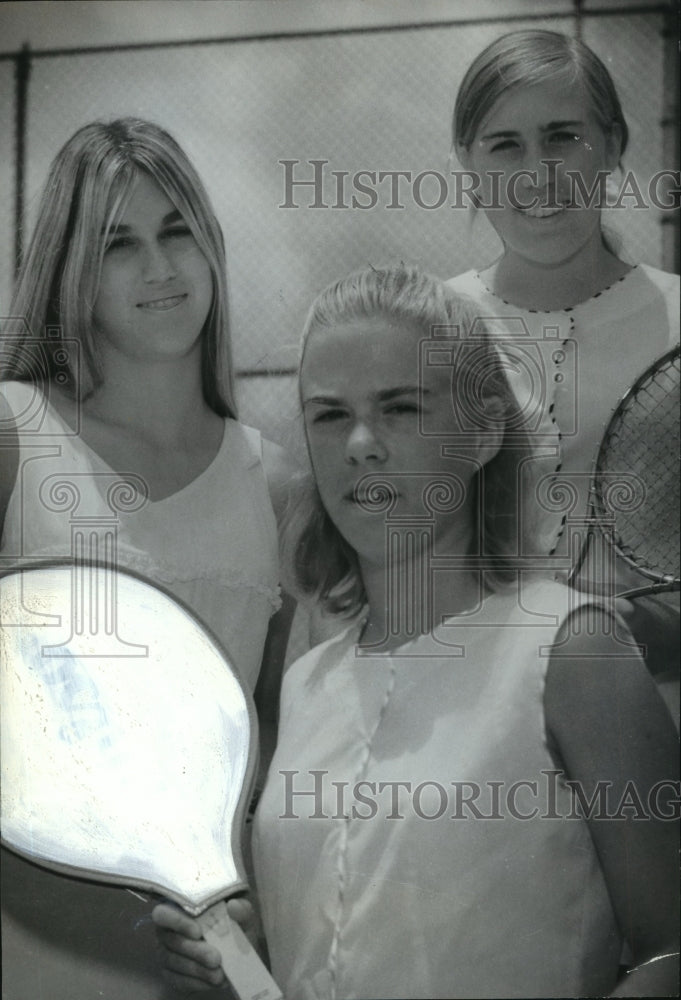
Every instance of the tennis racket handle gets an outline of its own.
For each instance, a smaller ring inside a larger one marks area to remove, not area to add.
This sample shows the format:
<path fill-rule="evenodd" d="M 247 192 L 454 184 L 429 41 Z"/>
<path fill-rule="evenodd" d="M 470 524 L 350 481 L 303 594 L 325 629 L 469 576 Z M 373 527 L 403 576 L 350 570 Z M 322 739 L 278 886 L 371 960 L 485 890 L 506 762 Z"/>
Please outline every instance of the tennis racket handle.
<path fill-rule="evenodd" d="M 283 996 L 266 967 L 239 925 L 230 917 L 225 902 L 221 900 L 198 917 L 205 940 L 220 951 L 224 971 L 230 985 L 238 1000 L 283 1000 Z"/>
<path fill-rule="evenodd" d="M 615 594 L 617 598 L 627 599 L 631 600 L 641 596 L 647 596 L 659 593 L 679 591 L 681 587 L 679 580 L 667 580 L 656 583 L 652 583 Z"/>

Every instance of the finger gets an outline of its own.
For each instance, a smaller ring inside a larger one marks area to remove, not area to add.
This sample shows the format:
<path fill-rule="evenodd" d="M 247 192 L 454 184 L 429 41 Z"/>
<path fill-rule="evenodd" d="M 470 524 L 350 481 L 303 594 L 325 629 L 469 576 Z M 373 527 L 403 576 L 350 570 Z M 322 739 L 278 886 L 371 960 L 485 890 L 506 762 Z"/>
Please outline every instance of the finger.
<path fill-rule="evenodd" d="M 249 900 L 243 897 L 238 897 L 227 900 L 227 909 L 231 918 L 243 928 L 251 926 L 255 923 L 255 916 L 253 907 Z"/>
<path fill-rule="evenodd" d="M 241 928 L 255 950 L 257 951 L 260 946 L 260 940 L 263 936 L 262 930 L 257 912 L 249 900 L 241 897 L 230 899 L 227 903 L 227 907 L 230 918 L 234 920 Z"/>
<path fill-rule="evenodd" d="M 181 976 L 188 983 L 203 983 L 213 986 L 219 986 L 226 983 L 226 978 L 222 967 L 212 968 L 206 968 L 202 962 L 194 960 L 188 957 L 171 952 L 163 952 L 161 958 L 162 968 L 167 972 L 176 976 Z"/>
<path fill-rule="evenodd" d="M 198 940 L 202 938 L 202 931 L 199 924 L 180 909 L 170 904 L 165 903 L 156 905 L 152 911 L 152 918 L 157 927 L 173 931 L 191 939 Z"/>
<path fill-rule="evenodd" d="M 159 944 L 164 951 L 172 952 L 180 956 L 184 956 L 203 965 L 207 970 L 221 967 L 221 957 L 219 951 L 213 946 L 202 940 L 196 941 L 189 939 L 182 935 L 178 935 L 173 932 L 157 928 L 157 937 Z"/>

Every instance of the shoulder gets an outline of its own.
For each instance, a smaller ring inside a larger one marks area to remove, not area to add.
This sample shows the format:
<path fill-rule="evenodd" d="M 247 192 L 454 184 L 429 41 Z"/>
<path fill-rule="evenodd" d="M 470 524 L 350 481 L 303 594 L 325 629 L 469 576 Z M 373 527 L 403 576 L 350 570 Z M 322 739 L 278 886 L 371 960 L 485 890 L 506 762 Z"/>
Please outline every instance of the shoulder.
<path fill-rule="evenodd" d="M 359 634 L 357 619 L 340 624 L 338 633 L 317 644 L 295 660 L 286 668 L 283 680 L 282 695 L 290 696 L 303 685 L 335 668 L 350 650 L 354 650 Z"/>
<path fill-rule="evenodd" d="M 508 624 L 527 623 L 527 611 L 544 620 L 547 627 L 557 634 L 563 628 L 570 615 L 582 605 L 588 602 L 588 597 L 554 579 L 544 571 L 540 572 L 524 571 L 519 584 L 508 584 L 489 598 L 500 609 L 507 609 Z"/>
<path fill-rule="evenodd" d="M 669 347 L 675 346 L 679 338 L 679 315 L 681 300 L 681 282 L 679 275 L 660 270 L 645 264 L 639 264 L 631 271 L 621 286 L 624 300 L 628 303 L 630 308 L 634 308 L 638 311 L 657 310 L 662 306 L 666 312 L 667 322 L 669 329 Z"/>
<path fill-rule="evenodd" d="M 34 399 L 43 399 L 43 393 L 35 383 L 14 380 L 8 381 L 0 382 L 0 399 L 4 404 L 6 413 L 7 408 L 16 414 L 18 410 L 22 410 L 27 403 Z"/>
<path fill-rule="evenodd" d="M 233 433 L 238 433 L 246 443 L 254 461 L 259 461 L 262 465 L 272 505 L 278 522 L 286 510 L 293 482 L 300 473 L 300 469 L 285 449 L 262 436 L 258 430 L 233 420 Z"/>
<path fill-rule="evenodd" d="M 681 300 L 681 280 L 679 275 L 659 270 L 647 265 L 639 265 L 636 270 L 640 272 L 641 278 L 648 286 L 652 286 L 653 293 L 658 302 L 662 300 L 666 313 L 668 328 L 667 348 L 671 349 L 679 344 Z"/>
<path fill-rule="evenodd" d="M 600 739 L 609 732 L 623 734 L 631 741 L 637 733 L 646 732 L 649 738 L 661 729 L 672 726 L 671 720 L 654 680 L 649 672 L 623 619 L 609 605 L 585 602 L 576 608 L 562 623 L 553 646 L 546 675 L 545 706 L 547 728 L 563 748 L 583 748 L 595 738 Z"/>
<path fill-rule="evenodd" d="M 645 264 L 639 264 L 636 269 L 644 277 L 654 284 L 664 293 L 674 294 L 679 295 L 681 287 L 681 279 L 678 274 L 664 271 Z"/>
<path fill-rule="evenodd" d="M 514 306 L 493 294 L 485 284 L 479 272 L 470 270 L 444 282 L 445 286 L 458 296 L 467 301 L 477 321 L 482 321 L 489 334 L 494 338 L 499 350 L 514 349 L 516 339 L 520 338 L 523 350 L 525 350 L 525 341 L 528 335 L 528 321 L 534 314 L 530 311 Z M 519 368 L 517 364 L 511 365 L 506 372 L 511 381 L 518 379 L 526 367 L 524 363 Z"/>
<path fill-rule="evenodd" d="M 300 469 L 285 449 L 277 444 L 266 439 L 262 439 L 262 462 L 274 510 L 278 520 L 283 514 L 289 499 L 292 483 L 300 473 Z"/>
<path fill-rule="evenodd" d="M 3 422 L 1 426 L 6 429 L 7 421 L 14 418 L 14 410 L 11 404 L 13 394 L 12 387 L 15 383 L 0 383 L 0 418 Z"/>
<path fill-rule="evenodd" d="M 8 443 L 16 443 L 18 439 L 17 432 L 17 416 L 15 407 L 12 404 L 13 400 L 11 394 L 6 394 L 5 389 L 10 383 L 0 384 L 0 440 L 5 445 Z"/>
<path fill-rule="evenodd" d="M 38 412 L 44 409 L 45 400 L 39 388 L 30 383 L 24 383 L 16 381 L 0 382 L 0 444 L 5 452 L 9 446 L 15 447 L 19 444 L 18 432 L 25 423 Z"/>
<path fill-rule="evenodd" d="M 477 273 L 474 269 L 472 269 L 447 280 L 444 282 L 447 287 L 453 291 L 459 293 L 474 296 L 479 295 L 483 288 Z"/>
<path fill-rule="evenodd" d="M 6 388 L 10 383 L 0 384 L 0 432 L 3 442 L 9 433 L 15 436 L 17 431 L 16 422 L 16 413 L 15 409 L 12 405 L 12 401 L 11 393 L 6 393 Z"/>
<path fill-rule="evenodd" d="M 46 425 L 50 425 L 55 416 L 59 416 L 61 408 L 54 405 L 58 398 L 67 399 L 53 383 L 46 384 L 29 381 L 9 380 L 0 383 L 0 402 L 3 406 L 3 415 L 12 414 L 18 431 L 22 434 L 33 435 L 41 431 L 45 431 Z"/>

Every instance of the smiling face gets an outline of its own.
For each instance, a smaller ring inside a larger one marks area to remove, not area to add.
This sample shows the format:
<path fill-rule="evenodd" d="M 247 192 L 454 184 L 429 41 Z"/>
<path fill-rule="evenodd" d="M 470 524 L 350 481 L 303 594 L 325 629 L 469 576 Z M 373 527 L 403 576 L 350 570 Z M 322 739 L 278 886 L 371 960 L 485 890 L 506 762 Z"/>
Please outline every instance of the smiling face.
<path fill-rule="evenodd" d="M 451 367 L 427 367 L 419 377 L 419 342 L 427 336 L 416 325 L 383 317 L 369 317 L 328 328 L 313 330 L 306 345 L 301 372 L 301 394 L 309 453 L 321 500 L 338 530 L 358 554 L 360 563 L 385 564 L 385 517 L 398 518 L 407 526 L 432 518 L 438 550 L 466 552 L 471 541 L 474 521 L 471 482 L 480 462 L 487 458 L 476 440 L 458 449 L 457 457 L 442 457 L 442 447 L 458 429 L 452 405 Z M 454 514 L 449 510 L 435 511 L 423 493 L 438 482 L 444 483 L 444 494 L 451 485 L 454 494 L 463 492 L 462 502 Z M 374 492 L 368 474 L 384 487 Z M 380 499 L 392 494 L 395 502 L 383 504 Z M 435 432 L 422 434 L 422 423 Z M 461 492 L 453 476 L 464 486 Z"/>
<path fill-rule="evenodd" d="M 157 183 L 148 175 L 139 173 L 126 207 L 109 234 L 93 311 L 93 321 L 104 341 L 103 356 L 111 349 L 138 360 L 167 360 L 200 351 L 200 337 L 213 299 L 213 283 L 210 267 L 182 216 Z"/>
<path fill-rule="evenodd" d="M 584 199 L 579 197 L 579 186 L 570 181 L 568 171 L 578 174 L 585 189 L 590 191 L 600 171 L 609 172 L 617 166 L 620 154 L 620 137 L 616 127 L 607 136 L 596 117 L 584 88 L 557 79 L 530 86 L 516 88 L 497 102 L 479 126 L 469 150 L 459 148 L 459 155 L 466 168 L 478 173 L 482 180 L 480 192 L 485 204 L 498 200 L 500 207 L 487 210 L 487 216 L 503 242 L 507 253 L 514 253 L 530 261 L 550 265 L 569 259 L 593 242 L 600 242 L 600 209 L 595 205 L 584 207 Z M 553 168 L 546 167 L 549 160 L 558 162 Z M 536 173 L 536 180 L 522 172 Z M 493 171 L 499 179 L 493 182 Z M 498 199 L 492 195 L 498 189 Z"/>

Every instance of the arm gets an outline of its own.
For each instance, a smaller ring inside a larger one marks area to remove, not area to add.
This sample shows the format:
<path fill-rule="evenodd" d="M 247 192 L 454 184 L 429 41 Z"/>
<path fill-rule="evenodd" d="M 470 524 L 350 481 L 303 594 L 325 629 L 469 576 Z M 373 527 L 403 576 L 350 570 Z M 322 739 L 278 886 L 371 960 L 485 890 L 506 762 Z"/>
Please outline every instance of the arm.
<path fill-rule="evenodd" d="M 284 592 L 282 596 L 282 606 L 270 620 L 259 678 L 255 692 L 255 699 L 260 727 L 261 760 L 258 784 L 260 788 L 276 743 L 279 695 L 289 635 L 296 605 L 294 598 Z M 282 447 L 263 439 L 263 464 L 273 507 L 278 524 L 281 525 L 289 499 L 290 486 L 298 470 Z"/>
<path fill-rule="evenodd" d="M 662 817 L 678 815 L 678 800 L 668 785 L 652 810 L 648 803 L 657 801 L 651 791 L 661 781 L 678 781 L 677 746 L 675 730 L 654 682 L 639 657 L 620 657 L 620 649 L 607 634 L 610 621 L 608 613 L 594 607 L 581 609 L 571 618 L 571 638 L 550 659 L 545 692 L 546 725 L 570 778 L 580 782 L 589 798 L 598 780 L 608 782 L 608 809 L 612 816 L 623 801 L 631 803 L 633 793 L 644 805 L 646 818 L 635 818 L 635 808 L 622 808 L 619 819 L 591 817 L 587 820 L 619 925 L 632 953 L 632 971 L 617 984 L 614 996 L 673 996 L 678 985 L 677 960 L 679 948 L 677 869 L 678 824 Z"/>
<path fill-rule="evenodd" d="M 636 642 L 642 646 L 642 654 L 648 668 L 655 677 L 678 676 L 679 652 L 679 593 L 671 591 L 634 596 L 630 599 L 625 598 L 628 592 L 634 592 L 653 583 L 618 556 L 614 562 L 615 577 L 608 583 L 595 583 L 601 570 L 593 569 L 592 561 L 600 562 L 597 553 L 601 553 L 600 560 L 607 564 L 607 555 L 603 547 L 607 544 L 596 530 L 589 542 L 585 560 L 578 574 L 571 582 L 571 586 L 582 592 L 603 595 L 622 595 L 617 604 L 617 611 L 624 619 Z"/>
<path fill-rule="evenodd" d="M 679 665 L 679 591 L 645 595 L 620 601 L 618 607 L 635 639 L 642 647 L 642 653 L 649 670 L 657 680 L 678 677 Z"/>
<path fill-rule="evenodd" d="M 19 440 L 13 414 L 5 398 L 0 393 L 0 543 L 2 538 L 6 513 L 10 498 L 15 486 L 18 473 L 19 455 Z"/>
<path fill-rule="evenodd" d="M 289 635 L 296 604 L 290 595 L 282 593 L 282 607 L 271 617 L 264 650 L 261 669 L 254 694 L 260 732 L 260 752 L 259 773 L 256 783 L 256 788 L 262 788 L 265 776 L 275 748 L 277 735 L 279 695 Z"/>

